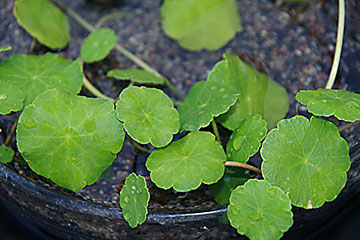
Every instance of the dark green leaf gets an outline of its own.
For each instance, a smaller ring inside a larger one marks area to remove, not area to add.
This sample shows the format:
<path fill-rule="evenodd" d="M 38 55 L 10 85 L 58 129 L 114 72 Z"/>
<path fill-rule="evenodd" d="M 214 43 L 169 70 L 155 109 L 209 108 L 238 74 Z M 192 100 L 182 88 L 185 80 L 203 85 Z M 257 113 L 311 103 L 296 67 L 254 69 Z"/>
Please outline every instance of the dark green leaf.
<path fill-rule="evenodd" d="M 312 117 L 310 121 L 306 118 L 301 116 L 296 116 L 292 118 L 280 121 L 276 129 L 271 130 L 264 142 L 260 152 L 263 159 L 262 168 L 264 179 L 268 181 L 273 185 L 279 187 L 288 193 L 293 205 L 309 209 L 321 207 L 327 201 L 332 201 L 340 192 L 347 180 L 347 172 L 350 167 L 349 147 L 347 143 L 340 135 L 336 126 L 332 123 L 317 117 Z"/>
<path fill-rule="evenodd" d="M 125 183 L 120 193 L 120 203 L 124 219 L 127 221 L 131 228 L 134 228 L 141 224 L 145 222 L 147 214 L 147 208 L 150 197 L 150 195 L 146 185 L 145 178 L 141 176 L 137 176 L 134 172 L 126 178 Z"/>
<path fill-rule="evenodd" d="M 309 112 L 315 115 L 328 117 L 329 116 L 334 115 L 341 120 L 353 122 L 360 119 L 360 95 L 355 93 L 343 90 L 327 89 L 320 89 L 314 90 L 302 90 L 296 95 L 296 99 L 303 104 L 307 106 Z"/>
<path fill-rule="evenodd" d="M 57 89 L 51 89 L 38 96 L 32 104 L 28 105 L 20 116 L 17 131 L 17 143 L 19 151 L 27 162 L 32 170 L 45 177 L 49 178 L 59 186 L 75 191 L 81 189 L 87 185 L 93 184 L 107 168 L 111 165 L 117 154 L 121 149 L 124 139 L 124 132 L 121 124 L 117 119 L 115 115 L 113 103 L 106 100 L 72 95 L 68 91 Z"/>
<path fill-rule="evenodd" d="M 191 132 L 183 138 L 172 143 L 168 146 L 166 148 L 154 150 L 150 155 L 146 163 L 146 166 L 151 173 L 151 179 L 159 188 L 168 189 L 172 187 L 177 191 L 182 192 L 193 190 L 198 188 L 202 182 L 206 184 L 211 184 L 216 182 L 224 175 L 224 163 L 226 157 L 221 145 L 215 140 L 215 136 L 208 132 L 195 132 Z"/>
<path fill-rule="evenodd" d="M 239 234 L 243 234 L 253 240 L 262 239 L 280 239 L 287 230 L 292 226 L 293 222 L 291 208 L 291 202 L 287 195 L 278 187 L 271 186 L 268 182 L 263 180 L 251 179 L 242 186 L 236 188 L 231 195 L 230 202 L 227 213 L 229 219 L 232 226 L 236 228 Z"/>
<path fill-rule="evenodd" d="M 0 145 L 0 162 L 3 163 L 8 163 L 12 161 L 13 160 L 14 152 L 11 148 L 3 145 Z"/>

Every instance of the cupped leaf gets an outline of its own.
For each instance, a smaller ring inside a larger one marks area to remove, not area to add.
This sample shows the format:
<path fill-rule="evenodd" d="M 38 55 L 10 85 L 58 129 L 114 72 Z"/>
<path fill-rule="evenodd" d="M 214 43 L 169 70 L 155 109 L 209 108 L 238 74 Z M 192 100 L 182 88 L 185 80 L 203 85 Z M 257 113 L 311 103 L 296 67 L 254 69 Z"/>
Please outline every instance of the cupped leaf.
<path fill-rule="evenodd" d="M 11 148 L 3 145 L 0 145 L 0 163 L 8 163 L 12 161 L 13 160 L 14 152 Z"/>
<path fill-rule="evenodd" d="M 214 197 L 215 201 L 220 204 L 224 205 L 229 204 L 229 199 L 232 192 L 236 187 L 245 183 L 250 177 L 249 171 L 245 169 L 241 168 L 233 167 L 229 167 L 231 168 L 226 168 L 225 173 L 222 179 L 218 182 L 213 185 L 210 185 L 209 188 L 210 191 Z"/>
<path fill-rule="evenodd" d="M 226 150 L 228 159 L 232 161 L 236 161 L 244 163 L 252 156 L 257 153 L 260 147 L 260 144 L 266 135 L 267 130 L 266 127 L 266 123 L 259 114 L 253 114 L 248 117 L 242 121 L 232 134 L 226 146 Z"/>
<path fill-rule="evenodd" d="M 116 44 L 116 37 L 115 33 L 112 29 L 106 28 L 102 28 L 100 29 L 89 34 L 89 35 L 84 41 L 81 47 L 80 54 L 81 58 L 85 61 L 84 62 L 90 63 L 94 62 L 99 61 L 105 58 L 115 46 Z"/>
<path fill-rule="evenodd" d="M 311 113 L 318 116 L 327 116 L 335 115 L 338 119 L 346 121 L 353 122 L 360 119 L 360 95 L 358 94 L 340 89 L 339 90 L 331 89 L 323 89 L 321 88 L 316 90 L 302 90 L 297 93 L 296 99 L 304 105 L 307 105 L 307 110 Z"/>
<path fill-rule="evenodd" d="M 124 133 L 121 122 L 116 118 L 112 102 L 102 99 L 88 98 L 81 96 L 76 96 L 67 91 L 59 89 L 51 89 L 38 96 L 32 104 L 28 105 L 20 116 L 17 131 L 17 145 L 20 152 L 32 170 L 45 177 L 49 178 L 59 186 L 75 191 L 81 189 L 87 185 L 93 184 L 107 168 L 111 165 L 117 154 L 121 149 L 124 139 Z"/>
<path fill-rule="evenodd" d="M 54 4 L 47 0 L 16 0 L 14 7 L 14 14 L 17 20 L 22 27 L 24 27 L 27 32 L 41 43 L 50 48 L 55 49 L 60 49 L 65 47 L 68 43 L 70 39 L 70 35 L 69 33 L 70 27 L 66 15 L 57 8 Z"/>
<path fill-rule="evenodd" d="M 24 104 L 25 106 L 31 103 L 35 98 L 37 96 L 46 90 L 53 88 L 60 88 L 68 90 L 75 95 L 80 92 L 82 84 L 82 70 L 80 62 L 78 60 L 74 61 L 60 57 L 58 54 L 47 53 L 47 54 L 38 56 L 22 54 L 10 57 L 4 61 L 0 62 L 0 82 L 4 81 L 7 82 L 23 91 L 25 95 L 25 99 Z"/>
<path fill-rule="evenodd" d="M 177 191 L 182 192 L 193 190 L 198 188 L 202 182 L 206 184 L 211 184 L 216 182 L 224 175 L 224 163 L 226 157 L 221 145 L 215 140 L 215 136 L 208 132 L 190 132 L 187 136 L 170 144 L 166 148 L 154 150 L 150 155 L 146 163 L 146 167 L 151 173 L 151 179 L 159 188 L 168 189 L 172 187 Z"/>
<path fill-rule="evenodd" d="M 107 72 L 107 77 L 113 77 L 119 80 L 130 80 L 131 82 L 143 84 L 152 84 L 161 85 L 165 83 L 164 78 L 159 77 L 155 75 L 154 74 L 144 70 L 133 68 L 135 69 L 114 69 Z"/>
<path fill-rule="evenodd" d="M 243 234 L 253 240 L 260 239 L 280 239 L 287 230 L 292 226 L 293 222 L 291 208 L 291 202 L 287 195 L 279 188 L 271 185 L 266 181 L 263 180 L 251 179 L 242 186 L 237 187 L 232 193 L 230 199 L 230 204 L 228 208 L 227 214 L 231 225 L 236 228 L 239 234 Z"/>
<path fill-rule="evenodd" d="M 0 47 L 0 53 L 4 51 L 7 51 L 12 49 L 12 47 L 10 46 L 6 47 Z"/>
<path fill-rule="evenodd" d="M 186 97 L 183 103 L 179 108 L 180 120 L 181 129 L 184 129 L 190 131 L 196 131 L 203 127 L 208 126 L 213 119 L 213 117 L 216 117 L 225 112 L 229 110 L 230 107 L 236 103 L 238 95 L 225 86 L 221 82 L 215 81 L 210 82 L 208 81 L 202 81 L 195 84 L 191 89 L 189 93 Z"/>
<path fill-rule="evenodd" d="M 262 168 L 264 179 L 268 181 L 273 185 L 279 187 L 288 193 L 293 205 L 309 209 L 321 207 L 325 201 L 333 201 L 344 186 L 347 180 L 347 172 L 350 167 L 349 147 L 347 143 L 340 135 L 335 125 L 318 117 L 312 117 L 310 121 L 306 118 L 301 116 L 296 116 L 290 119 L 279 121 L 277 128 L 270 131 L 264 142 L 260 152 L 263 159 Z"/>
<path fill-rule="evenodd" d="M 127 221 L 131 228 L 134 228 L 141 224 L 145 222 L 147 214 L 148 213 L 147 208 L 150 196 L 148 189 L 146 185 L 145 178 L 141 176 L 137 176 L 135 173 L 131 173 L 125 180 L 125 184 L 122 188 L 120 195 L 120 205 L 122 209 L 122 213 L 125 220 Z"/>
<path fill-rule="evenodd" d="M 168 36 L 177 40 L 181 46 L 190 50 L 199 50 L 203 49 L 214 50 L 219 49 L 235 36 L 236 33 L 241 31 L 240 17 L 238 16 L 237 4 L 235 0 L 185 0 L 179 1 L 169 0 L 165 0 L 161 8 L 162 22 L 162 26 L 165 32 Z"/>
<path fill-rule="evenodd" d="M 124 123 L 124 127 L 128 134 L 135 140 L 143 144 L 151 143 L 154 147 L 163 147 L 169 144 L 173 138 L 173 134 L 177 133 L 179 129 L 179 115 L 171 99 L 162 91 L 155 88 L 139 87 L 131 86 L 122 91 L 119 97 L 119 100 L 116 104 L 117 118 Z"/>
<path fill-rule="evenodd" d="M 23 109 L 23 104 L 25 97 L 24 93 L 17 87 L 14 86 L 6 82 L 2 81 L 0 81 L 0 114 L 4 115 L 9 113 L 13 111 L 18 111 Z"/>
<path fill-rule="evenodd" d="M 220 81 L 225 85 L 232 89 L 233 92 L 239 94 L 239 98 L 235 105 L 231 107 L 229 111 L 218 117 L 218 121 L 225 127 L 231 130 L 235 130 L 242 120 L 254 113 L 262 114 L 267 123 L 268 128 L 271 128 L 275 126 L 277 121 L 283 118 L 288 111 L 289 105 L 288 95 L 286 89 L 266 75 L 258 71 L 251 66 L 227 52 L 224 56 L 224 60 L 218 63 L 215 67 L 217 70 L 212 72 L 209 76 L 208 81 Z"/>

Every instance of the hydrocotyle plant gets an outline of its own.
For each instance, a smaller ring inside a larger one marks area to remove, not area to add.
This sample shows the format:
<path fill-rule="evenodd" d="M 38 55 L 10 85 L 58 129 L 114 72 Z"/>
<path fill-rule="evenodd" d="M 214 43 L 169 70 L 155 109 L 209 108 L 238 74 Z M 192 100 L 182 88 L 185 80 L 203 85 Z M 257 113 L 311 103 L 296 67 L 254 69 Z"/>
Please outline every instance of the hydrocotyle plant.
<path fill-rule="evenodd" d="M 81 48 L 81 60 L 62 59 L 58 54 L 50 53 L 38 56 L 24 54 L 11 57 L 0 63 L 0 115 L 22 110 L 17 126 L 17 149 L 33 171 L 51 180 L 59 186 L 75 191 L 95 182 L 112 163 L 123 146 L 125 133 L 135 142 L 152 145 L 157 148 L 150 153 L 146 162 L 151 181 L 159 188 L 185 192 L 197 189 L 202 184 L 208 184 L 216 200 L 221 204 L 229 204 L 227 215 L 231 225 L 251 239 L 279 239 L 293 224 L 291 205 L 308 209 L 319 208 L 326 202 L 334 200 L 345 185 L 350 164 L 349 148 L 345 139 L 341 137 L 335 124 L 322 118 L 332 116 L 345 121 L 360 120 L 360 95 L 340 90 L 324 89 L 300 91 L 295 98 L 307 107 L 313 115 L 310 120 L 300 115 L 281 120 L 288 111 L 288 96 L 284 88 L 264 74 L 230 53 L 225 53 L 224 58 L 215 65 L 206 80 L 195 84 L 177 110 L 173 100 L 158 88 L 146 86 L 132 86 L 144 84 L 169 84 L 168 80 L 140 63 L 147 71 L 136 69 L 111 70 L 106 74 L 122 80 L 130 80 L 129 86 L 122 91 L 116 100 L 105 96 L 91 85 L 82 73 L 82 63 L 98 61 L 106 57 L 116 45 L 112 29 L 96 29 L 84 42 Z M 150 195 L 144 177 L 132 173 L 127 177 L 120 193 L 120 203 L 124 218 L 132 228 L 145 222 Z M 24 9 L 29 1 L 18 0 L 14 11 L 19 23 L 23 24 L 24 12 L 27 17 L 37 13 L 38 9 L 56 11 L 61 21 L 52 23 L 58 25 L 64 23 L 62 12 L 54 6 Z M 233 132 L 224 150 L 217 127 L 217 122 Z M 0 146 L 0 162 L 5 163 L 12 161 L 15 152 L 7 146 Z M 259 152 L 263 160 L 261 170 L 247 163 L 249 158 Z M 77 95 L 83 85 L 99 99 Z M 36 39 L 43 35 L 43 27 L 37 27 L 35 32 L 29 31 Z M 180 139 L 172 142 L 173 136 L 180 131 L 186 131 Z M 255 172 L 261 180 L 251 179 L 250 171 Z M 52 4 L 45 0 L 36 0 L 37 4 Z M 212 132 L 203 129 L 211 124 Z M 275 97 L 278 104 L 270 104 Z M 233 4 L 224 0 L 222 4 Z"/>

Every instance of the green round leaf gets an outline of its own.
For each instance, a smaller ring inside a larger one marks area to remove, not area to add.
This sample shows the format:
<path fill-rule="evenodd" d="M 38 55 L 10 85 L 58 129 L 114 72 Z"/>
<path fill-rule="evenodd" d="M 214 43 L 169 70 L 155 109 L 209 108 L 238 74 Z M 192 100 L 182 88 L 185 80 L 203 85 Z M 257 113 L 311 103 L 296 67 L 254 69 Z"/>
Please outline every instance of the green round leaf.
<path fill-rule="evenodd" d="M 267 130 L 266 127 L 266 123 L 258 113 L 251 115 L 241 122 L 237 129 L 233 132 L 226 146 L 226 150 L 228 159 L 232 161 L 236 161 L 246 163 L 250 157 L 257 153 L 260 147 L 260 144 L 266 135 Z"/>
<path fill-rule="evenodd" d="M 214 197 L 215 201 L 220 204 L 224 205 L 229 204 L 229 200 L 231 193 L 236 187 L 245 183 L 250 177 L 249 171 L 245 169 L 241 168 L 233 167 L 229 167 L 231 168 L 226 168 L 225 174 L 221 180 L 213 185 L 210 185 L 209 188 L 210 191 Z"/>
<path fill-rule="evenodd" d="M 24 93 L 17 87 L 14 86 L 6 82 L 2 81 L 0 81 L 0 114 L 4 115 L 9 113 L 13 111 L 18 111 L 23 109 L 23 104 L 25 97 Z"/>
<path fill-rule="evenodd" d="M 208 77 L 208 81 L 221 81 L 225 85 L 232 89 L 233 92 L 239 94 L 239 98 L 235 105 L 231 107 L 229 111 L 222 115 L 217 119 L 223 126 L 233 131 L 240 123 L 244 119 L 254 113 L 262 114 L 267 123 L 268 128 L 272 128 L 276 126 L 276 122 L 284 117 L 288 111 L 289 105 L 289 98 L 286 89 L 266 75 L 258 71 L 251 66 L 227 52 L 224 56 L 224 60 L 218 63 L 215 67 L 217 70 L 212 72 Z"/>
<path fill-rule="evenodd" d="M 11 148 L 3 145 L 0 145 L 0 162 L 3 163 L 8 163 L 12 161 L 13 160 L 14 152 Z"/>
<path fill-rule="evenodd" d="M 55 49 L 60 49 L 65 47 L 68 43 L 70 39 L 70 35 L 69 33 L 70 27 L 66 15 L 57 8 L 54 4 L 47 0 L 16 0 L 14 7 L 14 14 L 17 20 L 22 27 L 24 27 L 27 32 L 41 43 L 50 48 Z"/>
<path fill-rule="evenodd" d="M 119 97 L 119 101 L 116 104 L 117 117 L 124 123 L 124 127 L 128 134 L 135 140 L 143 144 L 151 143 L 154 147 L 163 147 L 169 144 L 173 138 L 173 134 L 177 133 L 179 129 L 179 115 L 172 101 L 165 93 L 158 89 L 154 88 L 139 87 L 131 86 L 122 91 Z"/>
<path fill-rule="evenodd" d="M 202 182 L 206 184 L 211 184 L 216 182 L 224 175 L 224 163 L 226 157 L 221 145 L 215 140 L 215 136 L 208 132 L 190 132 L 187 136 L 170 144 L 166 148 L 154 150 L 150 155 L 146 163 L 146 167 L 151 173 L 151 179 L 159 188 L 168 189 L 172 187 L 177 191 L 182 192 L 193 190 L 198 188 Z"/>
<path fill-rule="evenodd" d="M 262 168 L 264 179 L 268 181 L 273 185 L 279 187 L 288 193 L 293 205 L 309 209 L 321 207 L 325 201 L 332 201 L 346 184 L 347 178 L 346 172 L 350 169 L 350 165 L 349 148 L 347 143 L 340 135 L 336 126 L 332 123 L 317 117 L 312 117 L 310 121 L 306 118 L 301 116 L 296 116 L 290 119 L 279 121 L 277 128 L 270 131 L 264 142 L 260 152 L 263 159 Z"/>
<path fill-rule="evenodd" d="M 165 83 L 164 78 L 159 77 L 155 75 L 154 74 L 144 70 L 133 68 L 135 69 L 114 69 L 108 72 L 107 73 L 107 77 L 113 77 L 119 80 L 130 80 L 131 82 L 143 84 L 150 84 L 161 85 Z"/>
<path fill-rule="evenodd" d="M 165 32 L 168 36 L 177 40 L 181 46 L 190 50 L 199 50 L 203 49 L 214 50 L 219 49 L 235 36 L 236 32 L 241 32 L 240 18 L 238 13 L 236 0 L 185 0 L 179 1 L 169 0 L 165 0 L 161 8 L 162 22 L 162 26 Z"/>
<path fill-rule="evenodd" d="M 37 96 L 46 90 L 53 88 L 60 88 L 69 90 L 71 93 L 76 94 L 80 92 L 82 84 L 82 68 L 80 63 L 78 60 L 74 61 L 60 57 L 58 54 L 47 53 L 47 54 L 38 56 L 32 55 L 27 55 L 23 54 L 10 57 L 4 61 L 0 62 L 0 81 L 5 81 L 17 87 L 24 92 L 25 96 L 24 106 L 25 106 L 31 103 L 35 98 Z"/>
<path fill-rule="evenodd" d="M 116 37 L 115 33 L 112 29 L 106 28 L 102 28 L 100 29 L 89 34 L 89 35 L 84 41 L 81 47 L 80 53 L 81 57 L 85 62 L 90 63 L 94 62 L 99 61 L 105 58 L 115 46 L 116 44 Z"/>
<path fill-rule="evenodd" d="M 73 95 L 67 91 L 58 89 L 51 89 L 38 96 L 32 104 L 28 105 L 20 116 L 17 131 L 17 144 L 19 151 L 27 162 L 32 170 L 45 177 L 49 178 L 59 186 L 75 191 L 81 189 L 87 185 L 93 184 L 107 168 L 111 165 L 117 154 L 121 149 L 124 139 L 124 132 L 121 124 L 116 118 L 112 102 L 105 100 Z"/>
<path fill-rule="evenodd" d="M 280 239 L 287 230 L 292 226 L 293 222 L 291 208 L 291 202 L 285 193 L 280 188 L 270 185 L 267 181 L 254 179 L 251 179 L 242 186 L 236 188 L 231 195 L 230 200 L 230 204 L 228 208 L 227 214 L 231 225 L 236 228 L 239 234 L 243 234 L 253 240 L 260 239 Z"/>
<path fill-rule="evenodd" d="M 236 103 L 238 97 L 236 93 L 233 92 L 226 87 L 220 82 L 214 81 L 210 82 L 206 81 L 202 81 L 195 84 L 191 89 L 189 93 L 186 97 L 183 103 L 179 108 L 180 120 L 181 129 L 184 129 L 190 131 L 196 131 L 203 127 L 208 126 L 213 119 L 213 117 L 219 116 L 219 115 L 228 111 L 230 107 Z"/>
<path fill-rule="evenodd" d="M 297 93 L 296 98 L 298 101 L 307 106 L 309 112 L 315 115 L 329 117 L 327 116 L 335 115 L 338 119 L 346 121 L 353 122 L 360 119 L 360 95 L 355 93 L 346 91 L 341 89 L 340 90 L 330 89 L 323 89 L 322 88 L 315 90 L 302 90 Z"/>
<path fill-rule="evenodd" d="M 134 228 L 141 224 L 145 222 L 147 214 L 147 208 L 150 197 L 150 195 L 146 185 L 145 178 L 141 176 L 137 176 L 134 172 L 126 178 L 125 183 L 120 193 L 120 206 L 121 206 L 124 219 L 127 221 L 131 228 Z"/>
<path fill-rule="evenodd" d="M 12 47 L 10 46 L 6 47 L 0 47 L 0 53 L 4 51 L 7 51 L 12 49 Z"/>

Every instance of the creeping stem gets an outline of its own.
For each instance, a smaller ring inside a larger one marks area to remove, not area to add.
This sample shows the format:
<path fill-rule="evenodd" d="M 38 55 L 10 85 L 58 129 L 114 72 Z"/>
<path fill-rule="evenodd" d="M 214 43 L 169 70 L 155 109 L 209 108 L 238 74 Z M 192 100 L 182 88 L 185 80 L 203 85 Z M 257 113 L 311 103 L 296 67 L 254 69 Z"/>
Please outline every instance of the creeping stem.
<path fill-rule="evenodd" d="M 332 66 L 328 80 L 326 84 L 325 89 L 330 89 L 333 87 L 335 80 L 336 75 L 340 61 L 340 59 L 342 48 L 344 31 L 345 19 L 345 5 L 344 0 L 339 0 L 339 15 L 338 20 L 337 39 L 336 44 L 334 57 Z"/>
<path fill-rule="evenodd" d="M 232 161 L 227 161 L 223 164 L 226 166 L 239 167 L 250 170 L 259 174 L 262 174 L 261 170 L 251 165 L 244 163 Z"/>
<path fill-rule="evenodd" d="M 161 74 L 151 67 L 146 63 L 135 55 L 117 43 L 114 48 L 121 53 L 140 67 L 145 70 L 155 75 L 164 79 L 166 84 L 168 88 L 182 100 L 184 99 L 184 97 L 180 91 L 166 78 L 161 75 Z M 90 32 L 93 32 L 97 30 L 96 28 L 89 23 L 74 11 L 73 10 L 62 3 L 56 1 L 57 5 L 65 12 L 74 19 L 82 26 L 87 30 Z"/>

